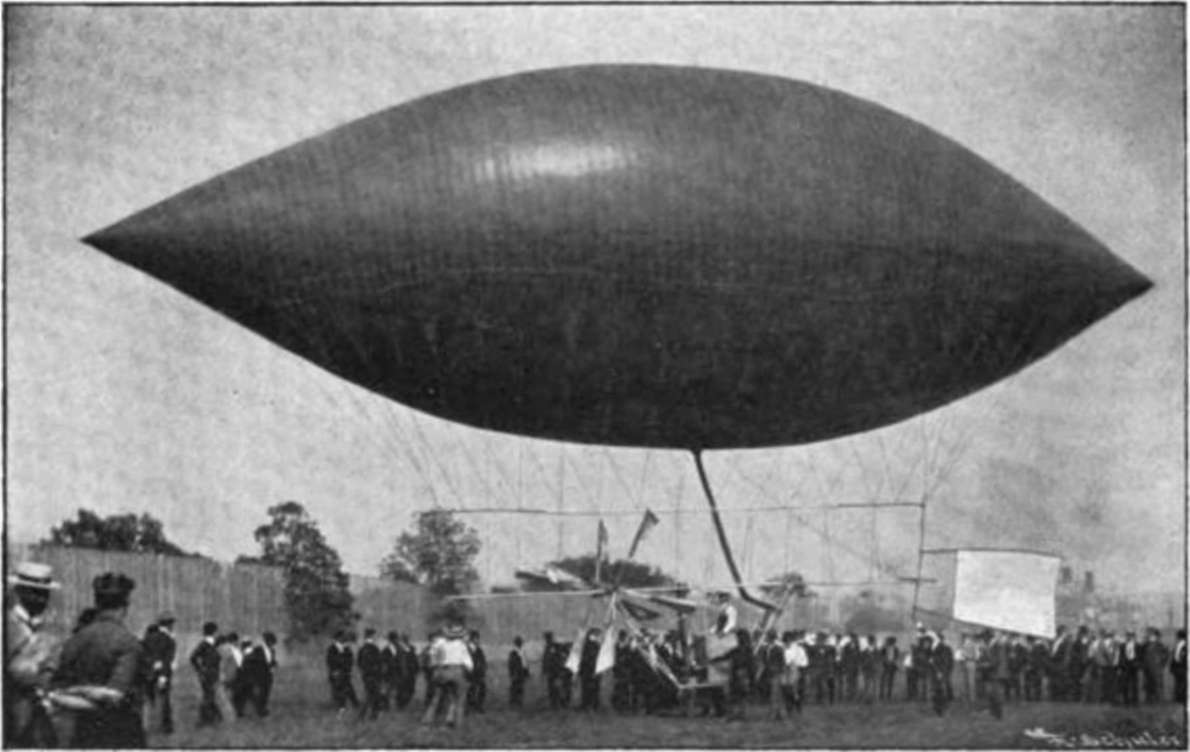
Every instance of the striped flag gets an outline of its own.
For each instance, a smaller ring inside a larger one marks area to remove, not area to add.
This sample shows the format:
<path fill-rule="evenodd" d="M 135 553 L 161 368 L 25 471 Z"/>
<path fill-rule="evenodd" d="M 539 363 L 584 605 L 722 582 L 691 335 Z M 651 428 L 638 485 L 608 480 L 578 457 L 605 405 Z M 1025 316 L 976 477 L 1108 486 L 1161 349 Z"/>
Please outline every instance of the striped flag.
<path fill-rule="evenodd" d="M 633 559 L 638 546 L 643 539 L 647 532 L 659 523 L 659 518 L 647 508 L 645 514 L 630 547 L 627 557 L 629 560 Z"/>

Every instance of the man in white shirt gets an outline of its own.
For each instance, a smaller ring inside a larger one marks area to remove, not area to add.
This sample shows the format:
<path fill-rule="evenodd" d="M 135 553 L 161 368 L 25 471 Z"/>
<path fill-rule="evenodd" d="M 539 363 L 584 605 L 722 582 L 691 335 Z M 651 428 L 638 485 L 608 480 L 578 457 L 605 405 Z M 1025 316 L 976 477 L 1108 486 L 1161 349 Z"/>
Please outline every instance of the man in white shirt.
<path fill-rule="evenodd" d="M 782 634 L 782 641 L 785 646 L 785 670 L 780 680 L 787 709 L 791 707 L 800 713 L 802 708 L 802 700 L 804 688 L 804 673 L 809 665 L 808 655 L 801 641 L 805 633 L 788 631 Z"/>
<path fill-rule="evenodd" d="M 448 726 L 461 726 L 464 715 L 464 698 L 467 685 L 467 676 L 473 669 L 471 654 L 465 641 L 466 633 L 461 624 L 451 624 L 431 647 L 430 653 L 434 687 L 432 696 L 422 720 L 423 724 L 431 724 L 436 720 L 441 706 L 445 703 L 445 720 Z"/>

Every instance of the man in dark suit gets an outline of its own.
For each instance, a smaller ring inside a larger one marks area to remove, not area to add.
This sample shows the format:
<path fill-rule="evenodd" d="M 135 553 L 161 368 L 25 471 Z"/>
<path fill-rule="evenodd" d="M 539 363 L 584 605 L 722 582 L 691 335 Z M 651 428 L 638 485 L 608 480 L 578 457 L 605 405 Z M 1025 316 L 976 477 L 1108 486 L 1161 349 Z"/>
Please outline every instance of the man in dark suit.
<path fill-rule="evenodd" d="M 1072 653 L 1072 640 L 1064 625 L 1058 625 L 1055 637 L 1050 647 L 1050 653 L 1047 667 L 1050 681 L 1050 701 L 1064 701 L 1068 699 L 1068 677 Z"/>
<path fill-rule="evenodd" d="M 1175 645 L 1173 649 L 1169 665 L 1169 669 L 1174 678 L 1174 687 L 1173 698 L 1176 703 L 1185 704 L 1187 697 L 1186 689 L 1187 677 L 1187 638 L 1185 629 L 1179 629 L 1176 634 Z"/>
<path fill-rule="evenodd" d="M 855 701 L 857 692 L 860 664 L 860 650 L 858 634 L 852 632 L 847 635 L 840 648 L 839 661 L 842 684 L 840 691 L 841 696 L 848 701 Z"/>
<path fill-rule="evenodd" d="M 910 664 L 906 672 L 907 690 L 907 700 L 928 700 L 929 656 L 931 651 L 929 638 L 925 631 L 923 626 L 919 624 L 917 633 L 914 641 L 910 647 Z"/>
<path fill-rule="evenodd" d="M 175 619 L 172 613 L 164 612 L 159 616 L 154 629 L 144 639 L 143 648 L 149 671 L 146 687 L 146 700 L 150 711 L 160 707 L 160 726 L 162 733 L 169 734 L 173 732 L 172 706 L 171 698 L 173 673 L 177 650 L 177 643 L 173 633 Z"/>
<path fill-rule="evenodd" d="M 560 651 L 559 644 L 555 642 L 553 633 L 547 630 L 543 635 L 542 675 L 546 682 L 547 695 L 550 708 L 555 709 L 566 706 L 562 703 L 561 681 L 561 673 L 565 657 Z"/>
<path fill-rule="evenodd" d="M 1026 640 L 1026 653 L 1024 671 L 1024 700 L 1032 702 L 1040 701 L 1042 697 L 1042 688 L 1048 654 L 1048 650 L 1044 642 L 1030 635 Z"/>
<path fill-rule="evenodd" d="M 595 672 L 600 646 L 601 631 L 597 628 L 590 628 L 587 633 L 586 638 L 581 648 L 579 670 L 579 678 L 581 694 L 581 708 L 585 710 L 600 710 L 600 678 Z"/>
<path fill-rule="evenodd" d="M 931 698 L 935 712 L 939 715 L 943 714 L 948 706 L 954 699 L 953 685 L 951 680 L 954 667 L 954 654 L 952 648 L 945 641 L 943 633 L 938 632 L 932 644 L 929 656 Z"/>
<path fill-rule="evenodd" d="M 1005 701 L 1020 700 L 1022 693 L 1023 675 L 1028 662 L 1028 649 L 1022 637 L 1018 635 L 1013 637 L 1010 643 L 1009 671 L 1010 677 L 1005 690 Z"/>
<path fill-rule="evenodd" d="M 1161 640 L 1160 633 L 1157 629 L 1150 627 L 1148 631 L 1146 642 L 1142 645 L 1142 663 L 1143 669 L 1145 702 L 1150 703 L 1156 703 L 1161 701 L 1163 693 L 1164 675 L 1165 668 L 1170 654 Z"/>
<path fill-rule="evenodd" d="M 509 705 L 514 708 L 521 708 L 523 704 L 524 686 L 530 675 L 527 662 L 522 652 L 523 639 L 518 635 L 514 638 L 513 647 L 508 656 L 508 669 L 510 686 Z"/>
<path fill-rule="evenodd" d="M 201 696 L 198 725 L 202 726 L 219 722 L 223 718 L 215 698 L 218 682 L 221 657 L 216 646 L 217 624 L 213 622 L 205 622 L 202 629 L 203 637 L 191 654 L 189 660 L 196 673 L 200 683 Z"/>
<path fill-rule="evenodd" d="M 381 651 L 375 640 L 375 628 L 366 628 L 364 634 L 365 638 L 364 643 L 359 649 L 356 658 L 364 689 L 364 702 L 360 709 L 360 718 L 376 719 L 379 713 L 381 700 L 381 682 L 382 678 Z"/>
<path fill-rule="evenodd" d="M 487 668 L 486 655 L 480 643 L 480 635 L 479 631 L 471 630 L 467 646 L 471 656 L 472 667 L 468 681 L 466 704 L 468 711 L 478 713 L 484 713 L 487 689 L 486 680 L 486 672 Z"/>
<path fill-rule="evenodd" d="M 389 632 L 380 647 L 381 679 L 381 710 L 387 710 L 395 706 L 396 694 L 399 681 L 398 650 L 399 637 L 396 632 Z"/>
<path fill-rule="evenodd" d="M 892 698 L 896 674 L 900 666 L 901 652 L 897 645 L 896 637 L 888 636 L 881 650 L 881 671 L 879 699 L 884 700 L 891 700 Z"/>
<path fill-rule="evenodd" d="M 351 677 L 354 664 L 354 655 L 348 643 L 348 636 L 346 632 L 341 630 L 336 634 L 332 643 L 328 648 L 326 656 L 326 664 L 333 703 L 341 716 L 345 712 L 348 704 L 356 708 L 360 707 L 352 684 Z"/>
<path fill-rule="evenodd" d="M 407 633 L 401 633 L 397 648 L 398 679 L 396 705 L 398 709 L 405 709 L 415 694 L 417 677 L 420 672 L 421 666 L 417 651 L 412 644 Z"/>
<path fill-rule="evenodd" d="M 269 715 L 268 705 L 277 664 L 275 647 L 277 639 L 273 632 L 263 632 L 262 642 L 251 647 L 245 654 L 240 674 L 242 678 L 246 700 L 250 701 L 260 717 Z"/>
<path fill-rule="evenodd" d="M 1076 636 L 1071 640 L 1065 678 L 1067 700 L 1080 703 L 1083 699 L 1082 682 L 1083 675 L 1086 669 L 1089 650 L 1089 629 L 1084 625 L 1080 625 Z"/>
<path fill-rule="evenodd" d="M 1134 631 L 1126 631 L 1124 642 L 1118 647 L 1118 674 L 1120 685 L 1119 697 L 1125 706 L 1134 706 L 1138 704 L 1139 696 L 1139 689 L 1138 682 L 1141 665 L 1141 647 L 1136 639 Z"/>

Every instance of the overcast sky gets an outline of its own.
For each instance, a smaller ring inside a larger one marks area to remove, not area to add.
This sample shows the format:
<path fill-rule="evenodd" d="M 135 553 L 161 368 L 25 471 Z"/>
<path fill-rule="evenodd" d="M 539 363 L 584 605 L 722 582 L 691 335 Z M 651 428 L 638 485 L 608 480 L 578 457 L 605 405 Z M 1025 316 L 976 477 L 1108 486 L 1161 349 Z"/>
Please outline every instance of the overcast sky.
<path fill-rule="evenodd" d="M 1184 588 L 1184 76 L 1182 7 L 1105 6 L 471 7 L 11 7 L 7 9 L 7 511 L 11 538 L 35 540 L 80 506 L 104 513 L 151 511 L 179 544 L 223 559 L 255 551 L 251 533 L 270 505 L 290 498 L 306 504 L 352 571 L 370 574 L 417 509 L 443 505 L 607 510 L 614 554 L 624 552 L 644 506 L 671 510 L 641 552 L 644 559 L 693 580 L 725 580 L 690 458 L 680 453 L 570 446 L 479 431 L 418 414 L 346 384 L 76 239 L 227 169 L 369 113 L 465 82 L 536 68 L 596 62 L 672 63 L 766 72 L 826 85 L 885 105 L 958 140 L 1036 191 L 1157 283 L 1154 289 L 1016 376 L 930 415 L 861 436 L 811 446 L 709 454 L 708 471 L 725 508 L 929 497 L 926 546 L 1022 546 L 1060 553 L 1109 587 Z M 847 579 L 910 571 L 918 542 L 916 511 L 891 509 L 877 512 L 731 513 L 728 528 L 750 579 L 797 567 L 813 579 Z M 594 519 L 474 515 L 485 544 L 480 570 L 492 581 L 507 581 L 513 566 L 593 549 Z"/>

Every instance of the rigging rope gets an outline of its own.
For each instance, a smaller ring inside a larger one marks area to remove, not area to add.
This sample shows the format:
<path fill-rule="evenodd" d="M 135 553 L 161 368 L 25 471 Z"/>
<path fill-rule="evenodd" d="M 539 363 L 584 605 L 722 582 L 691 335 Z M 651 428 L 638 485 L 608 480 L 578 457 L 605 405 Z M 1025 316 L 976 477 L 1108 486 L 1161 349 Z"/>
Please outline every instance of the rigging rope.
<path fill-rule="evenodd" d="M 701 450 L 692 450 L 697 470 L 706 498 L 711 509 L 712 519 L 726 562 L 741 598 L 745 601 L 769 611 L 776 609 L 773 604 L 752 595 L 746 588 L 736 564 L 722 524 L 721 518 L 702 463 Z"/>

